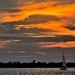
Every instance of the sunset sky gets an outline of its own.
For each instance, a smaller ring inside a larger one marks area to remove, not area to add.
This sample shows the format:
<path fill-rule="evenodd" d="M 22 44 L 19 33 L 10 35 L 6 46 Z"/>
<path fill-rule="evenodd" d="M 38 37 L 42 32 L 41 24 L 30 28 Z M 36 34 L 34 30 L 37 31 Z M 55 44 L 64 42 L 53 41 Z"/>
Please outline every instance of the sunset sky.
<path fill-rule="evenodd" d="M 6 62 L 9 61 L 19 61 L 24 62 L 22 61 L 29 62 L 35 60 L 38 62 L 39 61 L 51 62 L 53 61 L 58 62 L 62 60 L 62 55 L 64 52 L 67 61 L 75 62 L 75 0 L 0 0 L 0 61 Z"/>

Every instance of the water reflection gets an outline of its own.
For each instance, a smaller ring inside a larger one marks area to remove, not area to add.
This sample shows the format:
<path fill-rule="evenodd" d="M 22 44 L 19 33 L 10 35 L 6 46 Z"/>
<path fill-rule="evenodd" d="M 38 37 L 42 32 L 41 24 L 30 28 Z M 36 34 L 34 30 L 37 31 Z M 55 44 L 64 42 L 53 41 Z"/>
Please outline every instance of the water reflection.
<path fill-rule="evenodd" d="M 75 75 L 75 68 L 71 68 L 65 71 L 63 71 L 58 68 L 11 68 L 13 69 L 9 68 L 4 68 L 0 69 L 0 75 Z"/>

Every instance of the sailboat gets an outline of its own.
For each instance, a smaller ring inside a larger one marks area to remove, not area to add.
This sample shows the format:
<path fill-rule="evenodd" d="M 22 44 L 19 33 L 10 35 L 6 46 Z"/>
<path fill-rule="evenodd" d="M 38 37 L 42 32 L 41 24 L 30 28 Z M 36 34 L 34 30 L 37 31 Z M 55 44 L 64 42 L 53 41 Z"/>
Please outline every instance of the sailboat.
<path fill-rule="evenodd" d="M 60 70 L 67 70 L 67 66 L 66 65 L 64 53 L 63 54 L 62 60 L 63 58 L 62 67 L 61 66 Z"/>

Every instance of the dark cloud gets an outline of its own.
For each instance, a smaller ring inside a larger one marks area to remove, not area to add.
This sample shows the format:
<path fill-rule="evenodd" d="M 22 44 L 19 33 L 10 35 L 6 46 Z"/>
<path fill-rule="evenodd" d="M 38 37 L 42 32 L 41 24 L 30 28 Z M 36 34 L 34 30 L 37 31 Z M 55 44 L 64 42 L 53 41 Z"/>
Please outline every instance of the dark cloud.
<path fill-rule="evenodd" d="M 39 33 L 39 35 L 41 31 L 42 32 L 51 31 L 47 29 L 36 28 L 32 28 L 26 29 L 27 28 L 22 28 L 21 27 L 20 32 L 29 33 Z"/>
<path fill-rule="evenodd" d="M 33 0 L 34 3 L 45 2 L 52 1 L 50 0 L 42 0 L 44 1 L 40 0 Z"/>
<path fill-rule="evenodd" d="M 75 18 L 71 17 L 64 17 L 63 19 L 67 20 L 68 22 L 64 27 L 71 30 L 75 30 Z"/>
<path fill-rule="evenodd" d="M 42 0 L 44 1 L 40 0 L 33 0 L 34 3 L 47 2 L 57 2 L 51 6 L 59 5 L 70 4 L 71 4 L 75 3 L 75 0 Z"/>
<path fill-rule="evenodd" d="M 42 38 L 38 37 L 40 38 L 27 37 L 0 37 L 1 40 L 12 40 L 10 39 L 17 40 L 21 40 L 21 42 L 64 42 L 71 41 L 75 41 L 75 37 L 73 36 L 67 35 L 63 35 L 65 36 L 61 36 L 51 37 L 40 37 Z"/>
<path fill-rule="evenodd" d="M 44 32 L 51 31 L 53 30 L 39 28 L 29 28 L 27 29 L 23 27 L 20 28 L 20 30 L 16 30 L 15 28 L 16 26 L 12 24 L 3 24 L 5 25 L 0 25 L 0 34 L 19 34 L 17 33 L 21 34 L 25 33 L 23 34 L 28 33 L 35 33 L 37 35 L 42 35 L 41 32 Z"/>
<path fill-rule="evenodd" d="M 0 9 L 11 8 L 13 8 L 19 6 L 27 5 L 28 3 L 32 4 L 30 3 L 34 3 L 47 2 L 54 2 L 54 1 L 58 4 L 68 4 L 75 3 L 75 0 L 65 0 L 67 1 L 63 0 L 42 0 L 44 1 L 40 0 L 0 0 Z"/>
<path fill-rule="evenodd" d="M 44 23 L 48 21 L 56 21 L 61 20 L 59 18 L 53 15 L 49 16 L 45 15 L 34 15 L 30 16 L 26 19 L 25 20 L 26 23 L 33 24 Z"/>
<path fill-rule="evenodd" d="M 2 25 L 0 25 L 0 33 L 14 33 L 18 31 L 14 30 L 14 28 L 15 26 L 11 24 L 12 25 L 6 24 Z"/>
<path fill-rule="evenodd" d="M 75 0 L 58 0 L 59 3 L 62 4 L 68 4 L 75 3 Z M 56 1 L 57 1 L 57 0 L 56 0 Z"/>
<path fill-rule="evenodd" d="M 15 7 L 17 5 L 17 1 L 15 0 L 0 0 L 0 9 L 11 8 Z"/>
<path fill-rule="evenodd" d="M 75 30 L 75 26 L 67 26 L 65 27 L 71 30 Z"/>
<path fill-rule="evenodd" d="M 0 0 L 0 9 L 3 9 L 14 8 L 25 5 L 31 0 L 26 1 L 28 0 L 20 0 L 22 1 L 18 0 Z"/>
<path fill-rule="evenodd" d="M 51 16 L 41 15 L 33 15 L 31 16 L 30 16 L 27 18 L 23 20 L 10 22 L 6 22 L 1 24 L 0 26 L 0 30 L 1 32 L 9 34 L 10 33 L 38 33 L 48 31 L 48 30 L 48 29 L 34 28 L 27 29 L 22 27 L 21 26 L 20 30 L 15 30 L 16 24 L 17 26 L 22 25 L 26 25 L 24 26 L 31 24 L 36 24 L 34 25 L 38 24 L 43 23 L 50 21 L 56 21 L 61 20 L 57 17 L 52 15 Z M 53 31 L 51 30 L 49 30 L 49 31 Z"/>
<path fill-rule="evenodd" d="M 75 0 L 60 0 L 56 1 L 58 0 L 52 0 L 56 2 L 56 3 L 52 5 L 54 6 L 62 5 L 69 4 L 74 4 L 75 2 Z"/>
<path fill-rule="evenodd" d="M 23 20 L 11 22 L 7 22 L 3 23 L 3 25 L 6 24 L 4 25 L 8 24 L 12 25 L 10 24 L 17 25 L 24 24 L 22 25 L 26 24 L 25 25 L 31 24 L 35 24 L 44 23 L 50 21 L 57 21 L 61 19 L 53 15 L 49 16 L 47 15 L 33 15 L 31 16 L 30 16 L 27 18 Z"/>
<path fill-rule="evenodd" d="M 73 36 L 67 35 L 65 36 L 60 36 L 52 37 L 48 37 L 36 38 L 30 38 L 32 37 L 28 38 L 28 37 L 24 39 L 23 37 L 23 41 L 26 41 L 26 43 L 28 39 L 28 42 L 64 42 L 71 41 L 75 41 L 75 37 Z M 22 38 L 21 39 L 22 41 Z"/>
<path fill-rule="evenodd" d="M 0 11 L 3 10 L 1 11 L 6 11 L 10 12 L 14 10 L 13 9 L 14 8 L 23 6 L 28 4 L 28 2 L 33 2 L 29 0 L 0 0 Z M 18 11 L 19 10 L 15 10 L 14 11 Z"/>
<path fill-rule="evenodd" d="M 18 9 L 12 9 L 8 8 L 10 9 L 0 9 L 1 12 L 6 12 L 10 13 L 19 12 L 22 10 Z"/>

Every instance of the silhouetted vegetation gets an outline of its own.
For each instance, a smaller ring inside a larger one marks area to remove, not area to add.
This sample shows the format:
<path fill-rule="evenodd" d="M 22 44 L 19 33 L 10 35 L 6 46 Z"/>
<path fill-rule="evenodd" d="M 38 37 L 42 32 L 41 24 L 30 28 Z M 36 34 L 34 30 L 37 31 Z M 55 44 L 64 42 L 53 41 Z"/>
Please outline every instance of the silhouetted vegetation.
<path fill-rule="evenodd" d="M 50 63 L 42 62 L 35 62 L 35 60 L 32 61 L 34 62 L 25 63 L 27 62 L 20 63 L 22 62 L 16 61 L 10 61 L 6 63 L 0 62 L 0 68 L 58 68 L 62 67 L 62 62 L 57 62 L 59 63 L 53 62 L 48 62 Z M 67 63 L 67 66 L 71 68 L 71 67 L 75 67 L 75 63 Z"/>

